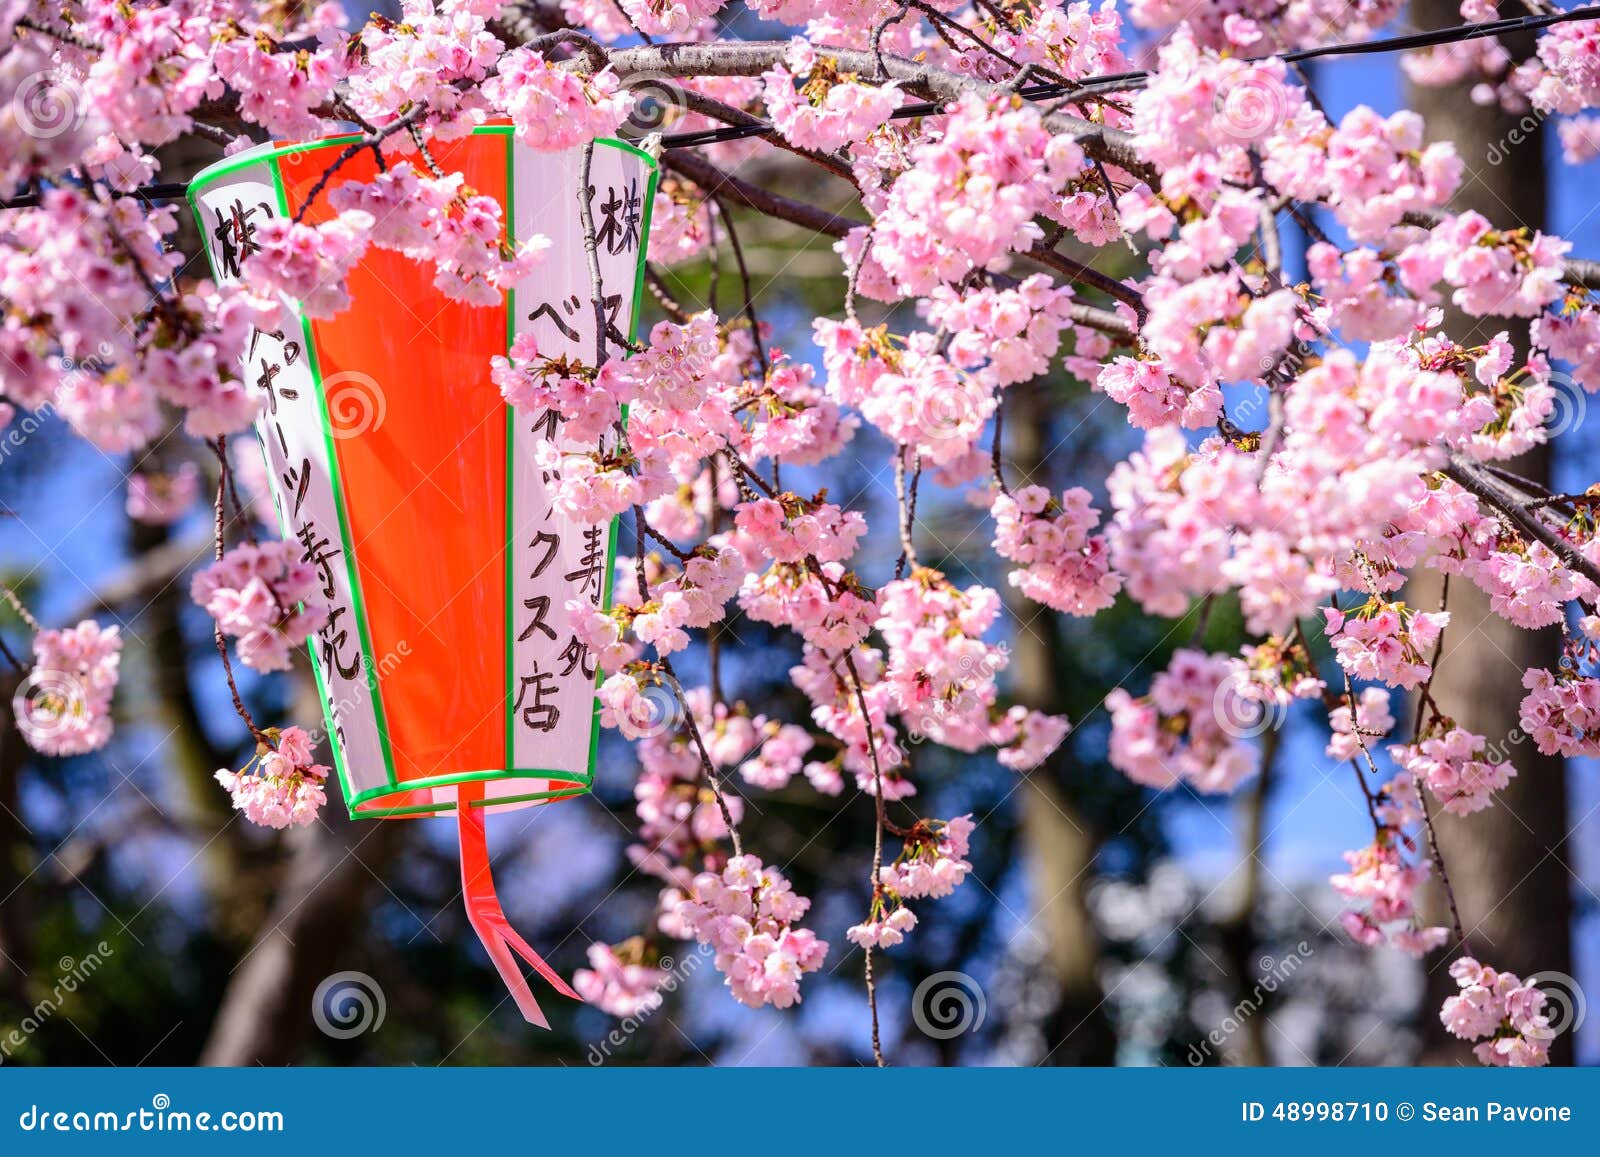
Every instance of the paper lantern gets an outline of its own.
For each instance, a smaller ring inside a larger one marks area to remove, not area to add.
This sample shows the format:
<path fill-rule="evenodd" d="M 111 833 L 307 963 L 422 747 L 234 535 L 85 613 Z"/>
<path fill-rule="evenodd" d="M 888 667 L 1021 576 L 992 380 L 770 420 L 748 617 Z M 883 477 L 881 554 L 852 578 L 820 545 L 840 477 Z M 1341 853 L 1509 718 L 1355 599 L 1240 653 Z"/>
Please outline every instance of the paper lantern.
<path fill-rule="evenodd" d="M 524 332 L 532 332 L 541 354 L 594 362 L 595 319 L 578 202 L 582 152 L 544 153 L 518 146 L 508 125 L 489 125 L 431 149 L 439 164 L 480 194 L 500 196 L 512 239 L 544 234 L 554 243 L 534 275 L 493 308 L 454 302 L 433 286 L 435 269 L 392 251 L 371 248 L 347 278 L 352 306 L 336 316 L 254 336 L 245 371 L 267 396 L 258 426 L 283 534 L 321 574 L 331 617 L 308 643 L 344 799 L 353 818 L 456 817 L 469 918 L 528 1021 L 546 1023 L 512 954 L 519 954 L 568 997 L 576 995 L 507 924 L 491 882 L 484 814 L 568 798 L 590 789 L 598 734 L 595 664 L 566 621 L 568 599 L 608 602 L 616 526 L 574 524 L 552 509 L 548 478 L 535 463 L 536 444 L 561 434 L 556 414 L 523 414 L 505 405 L 490 377 L 490 360 Z M 316 183 L 356 136 L 297 144 L 260 146 L 207 168 L 190 184 L 189 197 L 219 281 L 237 281 L 261 223 L 301 212 L 309 225 L 332 217 L 327 188 L 377 173 L 371 149 L 349 157 L 315 197 Z M 637 307 L 657 167 L 646 153 L 618 141 L 600 141 L 593 152 L 590 182 L 605 311 L 619 332 L 630 333 Z"/>

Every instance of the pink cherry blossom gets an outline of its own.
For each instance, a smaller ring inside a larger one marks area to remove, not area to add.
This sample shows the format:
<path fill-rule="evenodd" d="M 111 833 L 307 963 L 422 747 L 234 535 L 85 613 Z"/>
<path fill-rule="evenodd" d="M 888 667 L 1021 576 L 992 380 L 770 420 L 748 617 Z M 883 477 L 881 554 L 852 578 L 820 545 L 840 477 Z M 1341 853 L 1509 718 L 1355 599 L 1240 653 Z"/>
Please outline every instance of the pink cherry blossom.
<path fill-rule="evenodd" d="M 794 893 L 788 880 L 778 870 L 764 865 L 758 857 L 734 856 L 721 873 L 704 872 L 695 877 L 678 912 L 699 942 L 714 949 L 716 968 L 725 974 L 726 984 L 736 999 L 750 1008 L 770 1004 L 782 1010 L 802 1000 L 799 987 L 803 976 L 820 968 L 829 946 L 807 929 L 793 927 L 811 906 L 809 900 Z"/>
<path fill-rule="evenodd" d="M 1493 1066 L 1536 1067 L 1548 1064 L 1548 1048 L 1555 1034 L 1546 1011 L 1547 997 L 1535 984 L 1528 984 L 1514 974 L 1496 971 L 1465 955 L 1451 964 L 1450 971 L 1461 992 L 1446 999 L 1440 1012 L 1440 1020 L 1451 1034 L 1466 1041 L 1485 1039 L 1472 1050 L 1481 1063 Z"/>
<path fill-rule="evenodd" d="M 100 749 L 109 741 L 113 730 L 112 699 L 119 677 L 122 640 L 118 627 L 104 628 L 92 620 L 86 620 L 71 628 L 38 631 L 33 638 L 34 665 L 18 690 L 12 704 L 18 729 L 30 746 L 47 755 L 66 756 L 83 754 Z"/>
<path fill-rule="evenodd" d="M 190 596 L 216 620 L 219 631 L 236 639 L 240 660 L 259 671 L 287 670 L 290 665 L 290 652 L 323 624 L 328 612 L 320 594 L 322 585 L 315 568 L 301 558 L 300 545 L 283 542 L 235 546 L 219 560 L 194 576 Z"/>
<path fill-rule="evenodd" d="M 250 822 L 275 829 L 309 825 L 317 819 L 319 810 L 327 801 L 325 786 L 330 768 L 312 762 L 310 737 L 301 727 L 287 727 L 276 733 L 266 733 L 276 746 L 261 744 L 249 762 L 238 772 L 222 768 L 214 774 L 217 782 L 231 793 L 234 810 L 242 812 Z"/>

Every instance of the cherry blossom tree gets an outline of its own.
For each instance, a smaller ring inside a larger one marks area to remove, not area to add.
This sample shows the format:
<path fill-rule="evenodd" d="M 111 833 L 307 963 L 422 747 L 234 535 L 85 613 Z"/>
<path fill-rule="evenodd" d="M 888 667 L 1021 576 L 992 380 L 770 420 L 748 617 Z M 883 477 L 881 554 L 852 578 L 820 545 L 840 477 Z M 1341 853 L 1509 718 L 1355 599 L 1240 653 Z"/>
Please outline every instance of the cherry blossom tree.
<path fill-rule="evenodd" d="M 1425 922 L 1416 892 L 1430 877 L 1451 893 L 1433 826 L 1439 812 L 1490 822 L 1515 765 L 1433 688 L 1451 626 L 1449 585 L 1477 587 L 1510 625 L 1564 631 L 1562 662 L 1522 673 L 1521 728 L 1541 753 L 1600 755 L 1600 487 L 1557 494 L 1505 465 L 1565 432 L 1561 416 L 1600 387 L 1600 270 L 1561 239 L 1447 207 L 1468 166 L 1411 112 L 1326 115 L 1300 63 L 1352 45 L 1411 50 L 1415 82 L 1477 80 L 1475 99 L 1559 121 L 1567 161 L 1600 153 L 1600 12 L 1500 17 L 1486 0 L 1466 0 L 1459 27 L 1373 45 L 1401 6 L 1392 0 L 1236 0 L 1214 5 L 1070 0 L 626 0 L 512 5 L 480 0 L 404 0 L 400 19 L 237 0 L 2 0 L 0 26 L 0 427 L 49 409 L 106 454 L 135 454 L 178 429 L 214 457 L 215 561 L 192 578 L 256 757 L 217 776 L 249 819 L 274 827 L 312 823 L 327 794 L 304 719 L 264 725 L 244 706 L 232 664 L 278 671 L 325 616 L 300 547 L 257 537 L 245 456 L 228 448 L 264 405 L 239 367 L 252 331 L 276 325 L 288 298 L 320 318 L 346 309 L 345 275 L 373 247 L 434 267 L 441 292 L 485 306 L 539 267 L 543 238 L 509 241 L 501 207 L 440 166 L 433 146 L 500 119 L 530 148 L 592 154 L 595 138 L 626 135 L 663 158 L 648 252 L 660 321 L 637 341 L 602 324 L 591 359 L 551 359 L 523 341 L 492 365 L 492 382 L 516 408 L 553 411 L 592 452 L 551 452 L 562 512 L 592 522 L 626 515 L 634 538 L 611 609 L 566 608 L 601 671 L 603 721 L 637 743 L 635 868 L 661 885 L 654 921 L 627 945 L 594 945 L 578 991 L 620 1016 L 657 1002 L 663 943 L 705 944 L 738 1002 L 789 1008 L 829 956 L 779 863 L 741 838 L 744 797 L 803 781 L 822 796 L 863 795 L 877 834 L 850 941 L 862 948 L 874 1052 L 882 1062 L 874 971 L 968 876 L 974 817 L 919 814 L 915 745 L 989 752 L 1023 776 L 1078 722 L 1011 702 L 1002 593 L 956 582 L 919 557 L 918 497 L 934 489 L 985 509 L 1013 598 L 1086 619 L 1123 600 L 1164 618 L 1236 599 L 1252 640 L 1234 653 L 1185 647 L 1145 686 L 1107 689 L 1111 763 L 1150 791 L 1232 792 L 1259 771 L 1256 718 L 1303 699 L 1326 715 L 1328 758 L 1350 764 L 1372 832 L 1330 877 L 1355 942 L 1454 960 L 1441 1022 L 1486 1064 L 1544 1064 L 1553 1028 L 1538 985 L 1477 961 L 1466 912 Z M 322 225 L 282 218 L 258 229 L 236 286 L 191 277 L 163 156 L 179 141 L 225 155 L 266 139 L 343 133 L 358 135 L 318 182 L 334 212 Z M 658 271 L 738 234 L 737 208 L 831 238 L 846 308 L 813 324 L 814 350 L 776 349 L 752 294 L 726 315 L 680 307 Z M 18 727 L 46 755 L 91 752 L 109 740 L 121 640 L 95 622 L 47 626 L 9 589 L 5 601 L 32 634 L 31 654 L 16 654 Z M 1058 368 L 1090 384 L 1124 415 L 1139 444 L 1109 472 L 1058 492 L 1035 484 L 1007 458 L 1008 391 Z M 797 717 L 681 681 L 673 661 L 735 613 L 793 633 L 800 657 L 788 676 L 811 710 Z M 889 526 L 782 479 L 847 462 L 866 426 L 882 436 L 899 501 Z M 778 149 L 852 192 L 844 209 L 754 183 L 734 170 Z M 203 499 L 193 467 L 135 476 L 126 500 L 134 518 L 169 522 Z M 1444 575 L 1437 605 L 1406 602 L 1410 577 Z M 1516 63 L 1495 36 L 1536 31 L 1536 54 Z M 879 537 L 899 556 L 884 574 L 856 566 Z M 1306 236 L 1303 277 L 1285 266 L 1288 228 Z M 334 180 L 361 153 L 378 158 L 375 179 Z M 1095 267 L 1133 252 L 1141 272 L 1118 278 Z M 1494 323 L 1452 335 L 1444 312 Z M 765 38 L 734 38 L 755 16 Z"/>

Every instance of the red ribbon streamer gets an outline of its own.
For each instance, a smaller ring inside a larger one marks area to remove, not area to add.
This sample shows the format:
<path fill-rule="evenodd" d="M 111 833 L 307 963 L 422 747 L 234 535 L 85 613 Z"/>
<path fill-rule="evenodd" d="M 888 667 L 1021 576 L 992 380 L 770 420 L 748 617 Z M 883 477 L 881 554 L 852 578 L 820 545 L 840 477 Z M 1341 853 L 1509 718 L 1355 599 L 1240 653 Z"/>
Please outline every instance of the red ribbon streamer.
<path fill-rule="evenodd" d="M 458 823 L 464 900 L 469 920 L 526 1021 L 548 1030 L 549 1026 L 515 958 L 519 955 L 563 996 L 581 999 L 553 968 L 542 959 L 509 924 L 494 888 L 487 845 L 484 808 L 473 804 L 484 799 L 482 783 L 468 783 L 458 787 Z"/>

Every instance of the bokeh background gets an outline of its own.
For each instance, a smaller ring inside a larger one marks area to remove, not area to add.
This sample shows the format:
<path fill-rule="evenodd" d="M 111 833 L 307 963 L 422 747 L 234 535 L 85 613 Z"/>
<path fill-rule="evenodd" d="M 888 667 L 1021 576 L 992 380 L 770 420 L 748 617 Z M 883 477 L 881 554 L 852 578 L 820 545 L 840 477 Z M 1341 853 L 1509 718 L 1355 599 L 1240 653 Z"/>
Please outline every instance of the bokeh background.
<path fill-rule="evenodd" d="M 232 711 L 205 615 L 188 601 L 188 575 L 210 555 L 210 511 L 201 506 L 169 529 L 134 524 L 123 513 L 127 476 L 136 465 L 215 467 L 176 435 L 134 458 L 102 455 L 49 417 L 0 437 L 0 571 L 49 626 L 94 614 L 126 635 L 116 738 L 92 757 L 44 760 L 21 744 L 8 709 L 0 719 L 0 1061 L 10 1064 L 854 1064 L 871 1061 L 861 955 L 842 935 L 865 911 L 873 806 L 865 796 L 820 797 L 801 781 L 778 793 L 747 792 L 746 842 L 816 900 L 810 922 L 833 948 L 791 1011 L 739 1007 L 695 946 L 668 943 L 675 985 L 661 1008 L 631 1024 L 552 998 L 553 1032 L 524 1026 L 464 921 L 451 821 L 350 824 L 336 803 L 312 829 L 273 835 L 236 818 L 212 772 L 241 763 L 247 738 Z M 916 748 L 917 813 L 977 818 L 972 878 L 949 899 L 921 905 L 922 923 L 907 944 L 877 958 L 886 1053 L 900 1064 L 1380 1064 L 1469 1061 L 1466 1048 L 1441 1039 L 1435 1014 L 1443 964 L 1352 947 L 1334 923 L 1340 906 L 1326 879 L 1371 832 L 1351 769 L 1324 757 L 1321 719 L 1299 707 L 1262 732 L 1264 774 L 1230 799 L 1146 792 L 1107 766 L 1104 694 L 1122 684 L 1139 694 L 1176 646 L 1235 647 L 1243 638 L 1235 608 L 1223 600 L 1204 619 L 1152 620 L 1125 603 L 1087 623 L 1025 606 L 1011 623 L 1011 694 L 1073 718 L 1076 731 L 1047 766 L 1023 778 L 987 757 Z M 636 759 L 611 733 L 602 741 L 595 795 L 490 821 L 497 876 L 511 920 L 569 976 L 593 940 L 615 942 L 648 930 L 657 887 L 628 868 Z M 1488 811 L 1451 832 L 1451 863 L 1467 874 L 1513 849 L 1538 870 L 1464 918 L 1471 929 L 1490 917 L 1497 948 L 1532 954 L 1581 988 L 1600 986 L 1600 830 L 1595 768 L 1581 762 L 1524 769 L 1520 808 L 1545 809 L 1546 824 Z M 1579 254 L 1600 254 L 1594 171 L 1562 167 L 1552 133 L 1455 124 L 1463 92 L 1424 94 L 1459 141 L 1475 187 L 1521 192 L 1506 212 L 1572 239 Z M 1115 406 L 1060 370 L 1007 395 L 1009 451 L 1018 471 L 1052 486 L 1095 485 L 1137 442 Z M 736 211 L 759 312 L 777 344 L 809 360 L 811 318 L 841 313 L 843 283 L 828 241 Z M 787 683 L 796 640 L 737 618 L 718 634 L 727 693 L 780 718 L 805 719 L 805 702 Z M 922 559 L 958 579 L 1004 588 L 981 510 L 925 485 L 917 532 Z M 784 479 L 796 491 L 820 486 L 885 530 L 892 525 L 893 478 L 884 444 L 864 431 L 839 468 Z M 1395 56 L 1319 62 L 1310 75 L 1331 117 L 1364 102 L 1386 113 L 1408 102 Z M 725 238 L 713 257 L 662 271 L 679 302 L 736 309 L 740 282 Z M 848 214 L 846 187 L 766 155 L 737 163 L 739 176 Z M 262 720 L 318 722 L 309 673 L 246 680 L 248 703 Z M 1576 394 L 1554 471 L 1562 490 L 1592 482 L 1596 428 Z M 880 584 L 893 569 L 892 533 L 867 548 L 862 574 Z M 1421 3 L 1392 32 L 1453 22 L 1454 4 Z M 1577 1030 L 1576 1059 L 1600 1060 L 1600 1025 Z M 1096 261 L 1118 275 L 1138 270 L 1134 254 L 1108 249 Z M 212 158 L 178 149 L 169 160 L 172 180 Z M 700 646 L 679 665 L 687 683 L 704 678 L 706 653 Z M 0 616 L 0 631 L 15 652 L 27 646 L 20 622 Z M 1239 393 L 1229 408 L 1259 416 L 1262 402 Z M 1520 692 L 1512 677 L 1499 693 L 1513 717 Z M 1288 271 L 1298 270 L 1301 239 L 1288 230 Z"/>

